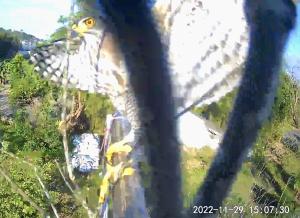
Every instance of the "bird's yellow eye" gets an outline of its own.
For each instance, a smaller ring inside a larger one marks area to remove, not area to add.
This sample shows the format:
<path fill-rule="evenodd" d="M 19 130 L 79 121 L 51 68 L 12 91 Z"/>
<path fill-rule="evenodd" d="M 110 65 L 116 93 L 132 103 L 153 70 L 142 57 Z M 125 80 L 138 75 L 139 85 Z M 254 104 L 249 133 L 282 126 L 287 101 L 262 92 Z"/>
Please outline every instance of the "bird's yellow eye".
<path fill-rule="evenodd" d="M 84 22 L 87 27 L 90 28 L 94 27 L 95 23 L 95 19 L 91 18 L 89 18 L 84 21 Z"/>

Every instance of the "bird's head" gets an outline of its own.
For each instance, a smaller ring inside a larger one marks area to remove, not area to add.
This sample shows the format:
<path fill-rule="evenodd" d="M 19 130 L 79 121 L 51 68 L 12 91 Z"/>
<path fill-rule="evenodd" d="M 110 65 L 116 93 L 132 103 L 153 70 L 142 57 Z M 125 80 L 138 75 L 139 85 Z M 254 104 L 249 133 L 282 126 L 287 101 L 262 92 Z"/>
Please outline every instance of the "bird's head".
<path fill-rule="evenodd" d="M 83 36 L 87 34 L 93 34 L 98 33 L 102 31 L 100 30 L 103 30 L 104 25 L 101 19 L 97 19 L 93 17 L 89 16 L 81 19 L 77 22 L 75 22 L 72 26 L 72 30 L 80 36 Z M 97 35 L 99 34 L 95 34 Z"/>
<path fill-rule="evenodd" d="M 80 20 L 76 23 L 72 25 L 72 30 L 76 32 L 77 33 L 82 36 L 86 33 L 92 30 L 94 30 L 94 29 L 96 25 L 96 20 L 92 17 L 86 17 Z"/>

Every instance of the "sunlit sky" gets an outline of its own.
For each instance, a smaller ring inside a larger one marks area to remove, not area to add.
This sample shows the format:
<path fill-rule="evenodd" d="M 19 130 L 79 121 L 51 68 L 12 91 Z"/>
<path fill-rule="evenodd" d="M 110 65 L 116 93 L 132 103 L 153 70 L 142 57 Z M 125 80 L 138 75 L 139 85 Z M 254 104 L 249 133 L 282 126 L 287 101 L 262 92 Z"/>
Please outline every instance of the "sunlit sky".
<path fill-rule="evenodd" d="M 59 27 L 57 21 L 60 15 L 68 15 L 70 8 L 70 0 L 0 0 L 0 26 L 6 29 L 21 30 L 42 39 L 45 39 Z M 297 19 L 297 26 L 290 37 L 290 38 L 285 54 L 285 59 L 290 69 L 294 66 L 299 66 L 293 68 L 297 75 L 296 75 L 300 80 L 300 5 L 298 4 L 297 10 L 299 15 Z"/>
<path fill-rule="evenodd" d="M 70 10 L 70 0 L 0 0 L 0 27 L 7 29 L 20 30 L 24 30 L 24 32 L 31 34 L 39 38 L 45 39 L 56 30 L 60 26 L 57 22 L 58 18 L 62 15 L 68 15 Z"/>
<path fill-rule="evenodd" d="M 296 75 L 296 76 L 300 81 L 300 6 L 298 3 L 297 10 L 297 15 L 298 13 L 296 28 L 295 28 L 290 36 L 288 45 L 287 46 L 285 54 L 285 59 L 290 69 L 291 70 L 295 71 Z"/>

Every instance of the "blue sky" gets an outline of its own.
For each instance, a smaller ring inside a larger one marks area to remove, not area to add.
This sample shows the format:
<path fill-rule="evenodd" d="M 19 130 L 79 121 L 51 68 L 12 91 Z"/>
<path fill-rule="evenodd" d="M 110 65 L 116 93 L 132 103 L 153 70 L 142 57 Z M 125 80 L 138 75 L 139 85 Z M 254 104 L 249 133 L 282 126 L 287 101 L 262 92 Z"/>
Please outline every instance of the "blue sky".
<path fill-rule="evenodd" d="M 70 0 L 0 0 L 0 26 L 6 29 L 23 30 L 27 33 L 33 34 L 37 37 L 45 39 L 59 27 L 57 21 L 60 15 L 65 15 L 69 13 L 70 7 Z M 300 5 L 298 4 L 297 10 L 299 15 L 297 19 L 297 27 L 291 35 L 285 54 L 285 59 L 288 65 L 289 70 L 293 68 L 296 72 L 296 76 L 300 79 Z M 299 66 L 298 68 L 295 66 Z"/>
<path fill-rule="evenodd" d="M 60 15 L 65 15 L 69 14 L 70 8 L 70 0 L 0 0 L 0 27 L 7 29 L 21 30 L 22 29 L 27 33 L 32 34 L 39 38 L 45 38 L 52 33 L 59 27 L 57 21 Z"/>
<path fill-rule="evenodd" d="M 289 68 L 291 72 L 291 70 L 295 71 L 296 76 L 300 81 L 300 6 L 298 3 L 297 9 L 297 13 L 298 15 L 297 20 L 296 29 L 294 29 L 290 36 L 288 44 L 286 48 L 285 55 L 285 59 L 288 65 L 288 69 Z"/>

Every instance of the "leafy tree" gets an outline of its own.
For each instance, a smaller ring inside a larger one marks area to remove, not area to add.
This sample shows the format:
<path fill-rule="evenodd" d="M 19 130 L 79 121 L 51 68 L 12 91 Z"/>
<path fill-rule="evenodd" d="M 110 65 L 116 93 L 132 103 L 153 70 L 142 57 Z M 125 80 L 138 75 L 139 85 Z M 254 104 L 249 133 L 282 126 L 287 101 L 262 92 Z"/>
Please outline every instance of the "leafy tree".
<path fill-rule="evenodd" d="M 58 28 L 54 33 L 50 35 L 50 43 L 52 40 L 52 42 L 57 40 L 62 39 L 67 37 L 67 27 L 63 26 L 63 27 Z"/>
<path fill-rule="evenodd" d="M 14 185 L 12 185 L 0 172 L 0 217 L 43 217 L 32 205 L 28 200 L 24 199 L 16 189 L 16 187 L 20 189 L 39 207 L 46 213 L 54 217 L 53 212 L 49 205 L 49 200 L 45 195 L 44 190 L 38 180 L 37 175 L 38 175 L 50 195 L 51 202 L 56 208 L 61 217 L 84 217 L 86 216 L 82 210 L 75 201 L 73 197 L 69 193 L 59 172 L 54 161 L 44 161 L 40 152 L 21 152 L 17 155 L 13 155 L 19 159 L 17 159 L 3 153 L 0 154 L 0 170 L 6 174 L 10 178 Z M 32 165 L 29 165 L 23 162 L 23 159 L 36 167 L 37 171 L 35 171 Z"/>
<path fill-rule="evenodd" d="M 0 84 L 6 84 L 8 81 L 8 76 L 10 72 L 10 69 L 8 63 L 7 65 L 7 60 L 0 62 Z"/>
<path fill-rule="evenodd" d="M 21 55 L 16 55 L 13 59 L 2 62 L 0 69 L 0 78 L 9 82 L 9 100 L 15 110 L 13 119 L 11 124 L 0 122 L 0 136 L 2 151 L 0 154 L 0 171 L 3 167 L 4 171 L 17 186 L 32 199 L 44 210 L 52 215 L 48 200 L 45 196 L 42 189 L 39 184 L 32 168 L 7 156 L 3 152 L 11 152 L 20 159 L 25 159 L 35 163 L 38 166 L 41 177 L 49 191 L 52 198 L 52 202 L 57 209 L 61 217 L 87 217 L 82 208 L 78 206 L 73 197 L 69 192 L 61 176 L 56 167 L 55 160 L 64 165 L 64 160 L 62 138 L 57 129 L 61 110 L 60 96 L 62 89 L 43 79 L 34 71 L 33 66 L 26 61 Z M 7 179 L 0 172 L 0 178 L 1 182 L 0 187 L 0 216 L 9 217 L 39 217 L 41 216 L 33 206 L 17 192 Z M 111 104 L 107 98 L 103 96 L 81 92 L 81 100 L 86 106 L 84 112 L 89 119 L 92 119 L 90 132 L 103 133 L 105 118 L 106 113 L 112 112 L 113 109 Z M 66 37 L 67 27 L 63 26 L 51 35 L 51 40 L 40 42 L 39 46 L 47 44 L 54 40 L 60 39 Z M 61 17 L 60 22 L 64 25 L 70 25 L 70 17 Z M 99 185 L 98 173 L 96 177 L 93 181 L 87 181 L 88 184 L 92 183 L 95 187 Z M 75 19 L 81 15 L 76 14 Z M 96 200 L 91 204 L 93 205 L 98 201 Z M 69 94 L 75 94 L 69 90 Z"/>
<path fill-rule="evenodd" d="M 15 37 L 11 34 L 7 32 L 1 32 L 0 30 L 0 61 L 14 56 L 19 49 L 20 47 L 20 41 Z"/>
<path fill-rule="evenodd" d="M 70 19 L 66 16 L 63 16 L 61 14 L 57 22 L 63 24 L 61 25 L 65 25 L 69 20 Z"/>
<path fill-rule="evenodd" d="M 281 83 L 278 89 L 273 108 L 273 116 L 276 120 L 280 122 L 291 119 L 292 111 L 292 106 L 294 103 L 294 97 L 293 99 L 294 92 L 293 81 L 289 75 L 287 74 L 282 73 L 280 79 Z"/>
<path fill-rule="evenodd" d="M 33 66 L 28 63 L 21 55 L 16 55 L 12 60 L 6 63 L 5 69 L 9 72 L 10 90 L 10 95 L 9 97 L 12 104 L 28 104 L 36 97 L 41 97 L 45 95 L 50 89 L 48 82 L 44 80 L 41 80 L 39 75 L 34 71 Z"/>
<path fill-rule="evenodd" d="M 61 176 L 53 160 L 64 162 L 63 149 L 61 136 L 57 129 L 57 125 L 59 120 L 60 109 L 58 99 L 61 94 L 60 88 L 53 86 L 48 82 L 41 79 L 37 73 L 33 72 L 33 66 L 28 63 L 22 56 L 18 55 L 11 60 L 4 63 L 6 72 L 10 80 L 10 86 L 9 99 L 16 109 L 12 124 L 0 123 L 0 137 L 3 151 L 12 153 L 21 159 L 13 159 L 2 152 L 0 154 L 0 170 L 6 174 L 13 182 L 14 184 L 32 199 L 40 207 L 48 213 L 52 214 L 48 199 L 46 197 L 37 179 L 33 168 L 18 160 L 26 159 L 38 166 L 41 178 L 48 189 L 52 198 L 53 203 L 58 210 L 61 217 L 85 217 L 86 215 L 82 212 L 82 208 L 78 206 L 73 197 L 67 189 Z M 0 215 L 6 217 L 41 217 L 37 210 L 25 199 L 17 192 L 15 187 L 0 173 Z"/>

